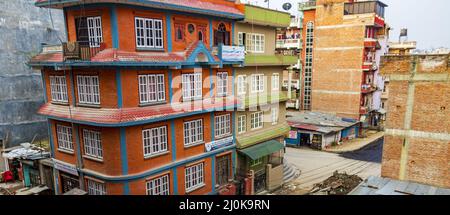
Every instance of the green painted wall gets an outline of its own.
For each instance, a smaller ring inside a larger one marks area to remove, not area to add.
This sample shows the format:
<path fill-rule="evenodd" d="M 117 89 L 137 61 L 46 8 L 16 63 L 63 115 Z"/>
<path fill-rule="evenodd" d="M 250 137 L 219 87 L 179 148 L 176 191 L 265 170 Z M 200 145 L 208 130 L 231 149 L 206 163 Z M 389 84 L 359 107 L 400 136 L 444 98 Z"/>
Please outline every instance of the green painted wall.
<path fill-rule="evenodd" d="M 290 24 L 290 14 L 288 13 L 271 10 L 264 8 L 259 7 L 250 5 L 246 5 L 245 8 L 245 22 L 249 22 L 251 23 L 264 25 L 268 25 L 276 27 L 288 27 Z"/>

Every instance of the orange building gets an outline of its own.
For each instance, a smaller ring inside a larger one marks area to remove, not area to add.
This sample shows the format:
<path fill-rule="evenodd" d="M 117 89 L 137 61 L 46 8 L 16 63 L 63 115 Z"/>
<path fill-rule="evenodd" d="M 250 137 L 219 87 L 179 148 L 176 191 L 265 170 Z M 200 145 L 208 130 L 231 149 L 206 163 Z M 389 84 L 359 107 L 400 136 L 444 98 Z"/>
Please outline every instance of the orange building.
<path fill-rule="evenodd" d="M 244 59 L 243 47 L 232 46 L 235 22 L 245 18 L 238 4 L 225 0 L 152 0 L 142 1 L 134 0 L 118 3 L 114 1 L 62 1 L 36 0 L 37 7 L 62 9 L 64 13 L 68 42 L 54 46 L 44 46 L 42 53 L 32 58 L 29 64 L 33 67 L 41 70 L 44 86 L 46 104 L 40 108 L 39 113 L 48 117 L 51 148 L 54 163 L 55 189 L 59 195 L 77 187 L 91 194 L 137 194 L 141 195 L 180 194 L 217 194 L 225 187 L 229 189 L 236 169 L 235 130 L 235 108 L 239 105 L 234 96 L 234 67 L 243 65 Z"/>

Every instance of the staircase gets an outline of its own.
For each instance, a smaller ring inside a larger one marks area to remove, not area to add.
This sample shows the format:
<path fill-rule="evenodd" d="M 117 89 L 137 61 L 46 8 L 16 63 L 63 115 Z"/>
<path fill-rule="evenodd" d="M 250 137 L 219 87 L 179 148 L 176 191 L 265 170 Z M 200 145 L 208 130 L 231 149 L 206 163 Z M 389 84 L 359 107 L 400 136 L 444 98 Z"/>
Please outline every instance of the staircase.
<path fill-rule="evenodd" d="M 288 160 L 284 159 L 283 164 L 283 179 L 284 183 L 287 183 L 299 177 L 301 172 L 296 166 L 286 161 Z"/>

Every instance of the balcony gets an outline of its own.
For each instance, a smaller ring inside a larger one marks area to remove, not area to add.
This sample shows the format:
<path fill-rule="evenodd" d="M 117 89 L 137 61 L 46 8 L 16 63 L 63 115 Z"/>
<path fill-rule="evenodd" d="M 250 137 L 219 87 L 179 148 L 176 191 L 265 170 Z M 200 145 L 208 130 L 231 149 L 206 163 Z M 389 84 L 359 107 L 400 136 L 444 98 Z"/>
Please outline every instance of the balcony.
<path fill-rule="evenodd" d="M 74 42 L 66 42 L 62 44 L 63 57 L 64 61 L 71 60 L 89 61 L 96 55 L 101 51 L 102 51 L 106 48 L 104 43 L 95 42 L 81 41 L 78 41 Z"/>
<path fill-rule="evenodd" d="M 298 17 L 292 17 L 291 20 L 289 27 L 290 28 L 302 28 L 302 19 Z"/>
<path fill-rule="evenodd" d="M 298 89 L 296 90 L 300 89 L 300 81 L 298 80 L 291 80 L 291 88 L 294 89 Z M 283 80 L 283 85 L 282 83 L 283 89 L 284 87 L 287 91 L 288 87 L 288 82 L 290 81 L 286 80 Z"/>
<path fill-rule="evenodd" d="M 372 13 L 373 13 L 377 15 L 379 17 L 384 19 L 385 11 L 385 7 L 387 7 L 387 5 L 379 1 L 360 1 L 362 2 L 345 3 L 344 8 L 344 15 L 367 14 Z"/>
<path fill-rule="evenodd" d="M 295 39 L 277 39 L 276 44 L 276 48 L 279 49 L 300 49 L 302 46 L 302 40 L 299 38 Z"/>
<path fill-rule="evenodd" d="M 299 10 L 308 10 L 315 9 L 316 7 L 316 1 L 314 0 L 310 0 L 306 2 L 300 2 L 299 5 Z"/>

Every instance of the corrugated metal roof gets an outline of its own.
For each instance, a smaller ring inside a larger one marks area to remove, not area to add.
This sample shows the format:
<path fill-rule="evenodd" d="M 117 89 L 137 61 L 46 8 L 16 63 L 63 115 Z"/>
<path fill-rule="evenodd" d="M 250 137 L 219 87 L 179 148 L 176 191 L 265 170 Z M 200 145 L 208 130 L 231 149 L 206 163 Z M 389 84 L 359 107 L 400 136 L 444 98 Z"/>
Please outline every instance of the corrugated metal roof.
<path fill-rule="evenodd" d="M 375 176 L 370 176 L 348 195 L 450 195 L 450 189 L 437 187 L 429 185 L 413 182 L 396 180 L 392 179 L 379 177 Z"/>
<path fill-rule="evenodd" d="M 324 113 L 316 112 L 303 112 L 293 117 L 287 118 L 287 120 L 291 126 L 297 128 L 305 130 L 314 131 L 322 133 L 328 133 L 340 131 L 344 129 L 352 126 L 358 123 L 356 120 L 345 118 L 338 117 L 334 115 Z"/>

